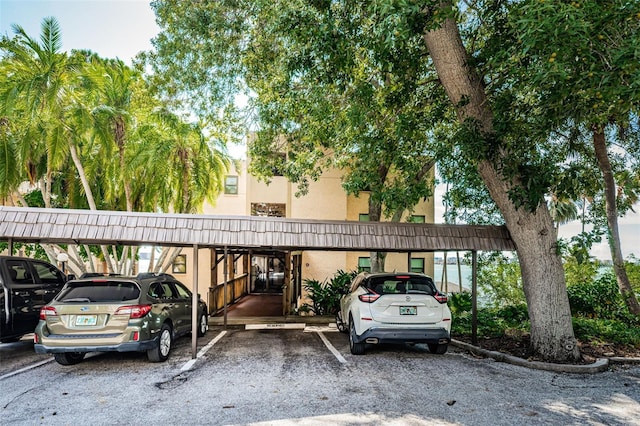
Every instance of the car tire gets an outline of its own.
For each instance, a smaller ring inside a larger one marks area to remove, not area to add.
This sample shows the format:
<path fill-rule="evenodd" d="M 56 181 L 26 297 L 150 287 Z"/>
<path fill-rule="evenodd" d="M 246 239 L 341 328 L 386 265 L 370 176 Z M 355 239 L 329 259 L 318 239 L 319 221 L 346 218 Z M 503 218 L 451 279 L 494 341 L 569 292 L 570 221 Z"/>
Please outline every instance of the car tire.
<path fill-rule="evenodd" d="M 342 319 L 340 312 L 339 311 L 336 315 L 335 322 L 336 320 L 336 326 L 338 330 L 339 331 L 343 333 L 347 332 L 348 330 L 347 326 L 346 325 Z"/>
<path fill-rule="evenodd" d="M 448 349 L 448 344 L 428 344 L 429 350 L 432 353 L 441 355 L 446 353 Z"/>
<path fill-rule="evenodd" d="M 85 353 L 83 352 L 66 352 L 62 353 L 55 353 L 54 356 L 55 360 L 61 365 L 69 366 L 70 365 L 74 365 L 80 363 L 84 359 Z"/>
<path fill-rule="evenodd" d="M 147 351 L 147 356 L 150 362 L 163 362 L 168 359 L 172 344 L 172 334 L 171 327 L 166 323 L 162 325 L 159 336 L 158 346 L 154 348 Z"/>
<path fill-rule="evenodd" d="M 365 355 L 365 342 L 356 342 L 355 339 L 357 336 L 353 319 L 351 317 L 349 323 L 350 324 L 349 329 L 349 336 L 350 350 L 353 355 Z"/>
<path fill-rule="evenodd" d="M 197 335 L 199 337 L 204 337 L 208 329 L 208 321 L 207 316 L 204 312 L 200 317 L 198 322 Z"/>

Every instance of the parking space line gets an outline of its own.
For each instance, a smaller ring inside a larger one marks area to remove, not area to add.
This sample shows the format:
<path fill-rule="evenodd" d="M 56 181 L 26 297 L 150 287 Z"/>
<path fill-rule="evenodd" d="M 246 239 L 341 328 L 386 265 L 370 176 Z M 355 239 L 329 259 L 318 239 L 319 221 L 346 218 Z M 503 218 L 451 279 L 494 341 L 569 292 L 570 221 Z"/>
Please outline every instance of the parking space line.
<path fill-rule="evenodd" d="M 345 364 L 347 363 L 347 361 L 341 354 L 329 341 L 323 333 L 324 332 L 317 332 L 318 335 L 324 343 L 326 347 L 330 350 L 340 363 Z"/>
<path fill-rule="evenodd" d="M 200 358 L 218 342 L 226 333 L 226 331 L 222 331 L 198 352 L 195 359 L 191 359 L 179 370 L 183 372 L 192 368 L 198 358 Z"/>
<path fill-rule="evenodd" d="M 52 356 L 51 358 L 41 361 L 20 369 L 18 370 L 13 371 L 4 375 L 0 376 L 0 380 L 2 380 L 7 378 L 38 367 L 53 361 L 54 359 Z"/>
<path fill-rule="evenodd" d="M 245 324 L 245 330 L 251 330 L 272 329 L 303 329 L 307 326 L 303 323 L 268 323 L 264 324 Z"/>

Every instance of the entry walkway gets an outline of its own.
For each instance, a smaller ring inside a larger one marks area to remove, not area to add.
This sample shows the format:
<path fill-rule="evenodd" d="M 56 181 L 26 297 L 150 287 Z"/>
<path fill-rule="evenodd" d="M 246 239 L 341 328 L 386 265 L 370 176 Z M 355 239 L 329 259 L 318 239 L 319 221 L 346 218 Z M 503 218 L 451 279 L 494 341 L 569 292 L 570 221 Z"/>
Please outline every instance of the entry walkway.
<path fill-rule="evenodd" d="M 227 324 L 234 325 L 259 324 L 272 323 L 295 323 L 326 324 L 334 321 L 333 316 L 310 316 L 288 315 L 284 316 L 282 313 L 282 294 L 251 294 L 244 297 L 234 304 L 227 307 Z M 224 325 L 224 314 L 221 312 L 209 318 L 209 325 Z"/>

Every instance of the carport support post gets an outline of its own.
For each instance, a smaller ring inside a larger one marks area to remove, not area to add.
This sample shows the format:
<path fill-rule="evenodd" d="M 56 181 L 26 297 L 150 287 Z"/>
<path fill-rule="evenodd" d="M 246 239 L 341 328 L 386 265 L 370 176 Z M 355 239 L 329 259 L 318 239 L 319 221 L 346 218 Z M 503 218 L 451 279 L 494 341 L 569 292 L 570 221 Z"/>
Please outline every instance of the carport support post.
<path fill-rule="evenodd" d="M 193 249 L 193 281 L 192 304 L 192 359 L 196 359 L 197 355 L 197 342 L 199 321 L 198 314 L 199 301 L 198 288 L 198 254 L 199 248 L 197 244 L 194 244 Z"/>
<path fill-rule="evenodd" d="M 472 344 L 477 345 L 477 329 L 478 325 L 477 320 L 477 251 L 473 250 L 472 253 L 472 338 Z"/>
<path fill-rule="evenodd" d="M 226 331 L 227 325 L 227 290 L 228 268 L 228 264 L 227 260 L 228 254 L 228 250 L 227 246 L 224 246 L 224 262 L 223 271 L 224 281 L 223 285 L 224 307 L 224 328 Z"/>

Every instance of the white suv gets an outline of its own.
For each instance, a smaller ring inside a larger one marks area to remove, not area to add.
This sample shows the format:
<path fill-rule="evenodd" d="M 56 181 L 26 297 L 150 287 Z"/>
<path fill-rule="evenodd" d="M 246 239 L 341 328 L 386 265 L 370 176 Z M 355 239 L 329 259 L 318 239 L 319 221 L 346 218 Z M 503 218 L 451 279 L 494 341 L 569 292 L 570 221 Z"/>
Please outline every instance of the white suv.
<path fill-rule="evenodd" d="M 447 305 L 447 296 L 438 291 L 432 279 L 428 275 L 413 273 L 361 273 L 352 281 L 348 293 L 341 298 L 339 311 L 336 317 L 336 323 L 339 330 L 343 332 L 349 331 L 350 349 L 353 355 L 363 355 L 367 344 L 394 343 L 426 343 L 432 353 L 444 354 L 447 350 L 450 341 L 451 313 Z"/>

